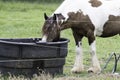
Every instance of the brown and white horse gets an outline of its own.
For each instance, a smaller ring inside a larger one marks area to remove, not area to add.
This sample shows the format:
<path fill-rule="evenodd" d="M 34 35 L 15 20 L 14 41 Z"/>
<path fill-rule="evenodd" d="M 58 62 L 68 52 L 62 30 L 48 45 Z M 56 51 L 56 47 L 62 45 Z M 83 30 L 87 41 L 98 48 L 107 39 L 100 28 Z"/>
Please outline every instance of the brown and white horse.
<path fill-rule="evenodd" d="M 92 65 L 88 70 L 88 71 L 96 73 L 102 70 L 101 69 L 98 59 L 96 55 L 96 36 L 103 37 L 110 37 L 115 35 L 120 34 L 120 0 L 64 0 L 63 2 L 53 14 L 49 17 L 45 14 L 44 13 L 45 21 L 45 22 L 42 29 L 43 33 L 42 41 L 52 41 L 57 40 L 60 36 L 60 31 L 66 29 L 71 28 L 73 32 L 73 34 L 76 44 L 76 58 L 74 66 L 72 69 L 72 72 L 81 72 L 84 70 L 83 61 L 82 43 L 81 41 L 83 37 L 87 37 L 90 47 L 92 59 Z"/>

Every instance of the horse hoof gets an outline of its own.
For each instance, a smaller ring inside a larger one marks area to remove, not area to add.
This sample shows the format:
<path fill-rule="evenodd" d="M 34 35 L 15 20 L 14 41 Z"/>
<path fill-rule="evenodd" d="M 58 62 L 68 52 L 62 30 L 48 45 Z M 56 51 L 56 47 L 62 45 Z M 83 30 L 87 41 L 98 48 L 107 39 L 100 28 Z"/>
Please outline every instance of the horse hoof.
<path fill-rule="evenodd" d="M 72 68 L 71 72 L 74 73 L 80 73 L 84 71 L 84 69 L 83 68 L 79 68 L 75 67 L 73 68 Z"/>
<path fill-rule="evenodd" d="M 99 73 L 101 70 L 102 69 L 94 68 L 89 68 L 87 72 L 90 73 Z"/>
<path fill-rule="evenodd" d="M 88 70 L 88 73 L 94 73 L 94 71 L 90 70 Z"/>

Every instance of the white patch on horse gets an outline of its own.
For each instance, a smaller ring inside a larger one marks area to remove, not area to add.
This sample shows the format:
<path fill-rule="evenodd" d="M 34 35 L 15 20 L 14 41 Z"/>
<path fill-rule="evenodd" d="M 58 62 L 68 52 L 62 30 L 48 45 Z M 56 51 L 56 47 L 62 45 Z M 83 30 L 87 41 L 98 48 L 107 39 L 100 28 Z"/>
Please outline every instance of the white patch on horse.
<path fill-rule="evenodd" d="M 59 20 L 57 16 L 56 17 L 57 25 L 59 22 Z"/>
<path fill-rule="evenodd" d="M 91 43 L 90 47 L 91 53 L 96 53 L 96 41 L 93 41 L 95 42 Z"/>
<path fill-rule="evenodd" d="M 100 36 L 102 35 L 103 29 L 104 24 L 107 22 L 110 15 L 116 16 L 120 16 L 120 7 L 119 3 L 120 5 L 120 0 L 98 0 L 102 2 L 102 5 L 98 7 L 92 7 L 90 3 L 89 4 L 89 0 L 73 0 L 75 1 L 71 0 L 65 0 L 58 8 L 54 13 L 60 13 L 66 18 L 65 20 L 69 19 L 68 18 L 68 13 L 71 12 L 75 12 L 75 13 L 79 11 L 80 12 L 82 11 L 84 15 L 88 15 L 91 21 L 95 27 L 95 35 Z"/>
<path fill-rule="evenodd" d="M 82 72 L 84 70 L 83 61 L 83 53 L 81 43 L 80 41 L 78 46 L 76 46 L 76 57 L 74 66 L 71 71 L 74 72 Z"/>
<path fill-rule="evenodd" d="M 45 34 L 42 38 L 42 42 L 47 42 L 47 36 Z"/>

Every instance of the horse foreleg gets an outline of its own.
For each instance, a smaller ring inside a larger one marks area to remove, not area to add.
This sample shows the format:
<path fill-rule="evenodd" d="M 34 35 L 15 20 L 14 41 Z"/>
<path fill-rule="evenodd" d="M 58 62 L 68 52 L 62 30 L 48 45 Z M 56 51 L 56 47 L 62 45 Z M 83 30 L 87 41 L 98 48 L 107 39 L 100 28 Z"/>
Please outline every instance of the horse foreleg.
<path fill-rule="evenodd" d="M 84 71 L 83 60 L 83 54 L 82 49 L 81 42 L 79 42 L 79 46 L 76 46 L 76 57 L 74 66 L 71 71 L 74 73 L 79 73 Z"/>
<path fill-rule="evenodd" d="M 79 35 L 75 32 L 73 32 L 73 34 L 76 44 L 76 57 L 74 65 L 71 71 L 74 73 L 79 73 L 83 71 L 84 69 L 83 62 L 83 58 L 82 45 L 81 39 L 84 37 Z"/>
<path fill-rule="evenodd" d="M 102 70 L 101 69 L 98 59 L 96 55 L 96 41 L 95 40 L 91 42 L 93 43 L 90 43 L 90 38 L 89 41 L 90 47 L 92 59 L 92 67 L 88 69 L 88 72 L 98 73 Z M 91 40 L 92 40 L 92 39 L 91 38 Z"/>

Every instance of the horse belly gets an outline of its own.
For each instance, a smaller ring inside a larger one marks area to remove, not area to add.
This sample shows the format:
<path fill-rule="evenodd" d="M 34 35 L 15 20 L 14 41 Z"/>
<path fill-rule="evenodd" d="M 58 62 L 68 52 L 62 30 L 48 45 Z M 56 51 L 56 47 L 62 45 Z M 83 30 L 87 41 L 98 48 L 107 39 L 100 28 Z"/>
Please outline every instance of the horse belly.
<path fill-rule="evenodd" d="M 101 36 L 102 37 L 110 37 L 115 35 L 120 34 L 120 22 L 118 21 L 110 21 L 106 23 L 103 28 L 103 32 Z"/>

